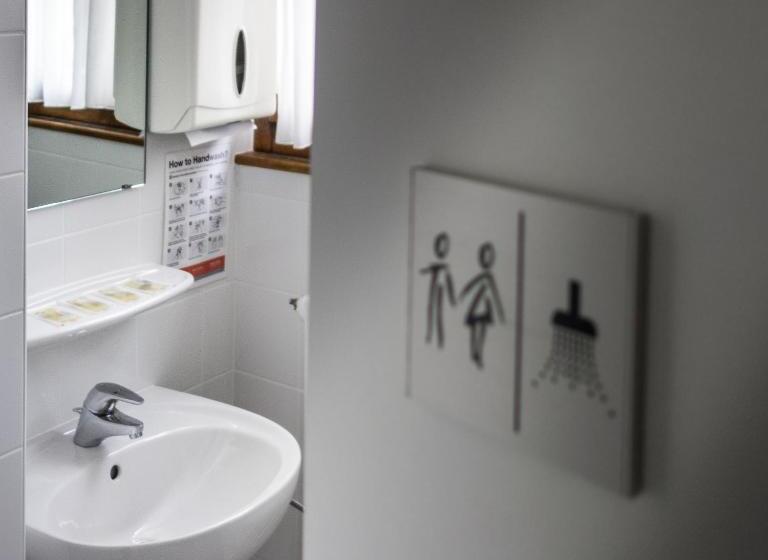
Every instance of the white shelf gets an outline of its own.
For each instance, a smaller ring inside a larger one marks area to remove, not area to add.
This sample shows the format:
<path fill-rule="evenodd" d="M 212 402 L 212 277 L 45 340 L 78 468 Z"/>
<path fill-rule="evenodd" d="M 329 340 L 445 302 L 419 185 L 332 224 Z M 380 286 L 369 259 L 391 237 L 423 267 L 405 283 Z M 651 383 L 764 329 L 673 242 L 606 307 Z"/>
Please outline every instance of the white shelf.
<path fill-rule="evenodd" d="M 187 272 L 155 264 L 146 264 L 109 273 L 67 285 L 35 295 L 29 300 L 27 308 L 27 344 L 30 348 L 88 334 L 129 318 L 141 312 L 156 306 L 185 291 L 193 284 L 193 276 Z"/>

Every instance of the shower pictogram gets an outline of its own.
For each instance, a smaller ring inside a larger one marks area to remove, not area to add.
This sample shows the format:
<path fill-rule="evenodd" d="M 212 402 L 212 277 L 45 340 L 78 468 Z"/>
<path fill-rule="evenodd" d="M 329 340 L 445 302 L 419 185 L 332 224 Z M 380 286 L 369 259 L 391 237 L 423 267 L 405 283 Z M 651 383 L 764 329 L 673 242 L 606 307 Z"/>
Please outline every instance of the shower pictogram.
<path fill-rule="evenodd" d="M 584 390 L 589 398 L 595 399 L 604 404 L 608 402 L 608 396 L 600 376 L 596 358 L 596 344 L 598 336 L 598 327 L 591 319 L 581 315 L 581 282 L 572 279 L 569 283 L 569 301 L 567 310 L 556 310 L 552 317 L 553 334 L 550 353 L 537 378 L 532 381 L 532 386 L 537 389 L 543 382 L 548 381 L 554 385 L 564 382 L 571 391 Z M 612 409 L 607 412 L 612 419 L 617 413 Z"/>

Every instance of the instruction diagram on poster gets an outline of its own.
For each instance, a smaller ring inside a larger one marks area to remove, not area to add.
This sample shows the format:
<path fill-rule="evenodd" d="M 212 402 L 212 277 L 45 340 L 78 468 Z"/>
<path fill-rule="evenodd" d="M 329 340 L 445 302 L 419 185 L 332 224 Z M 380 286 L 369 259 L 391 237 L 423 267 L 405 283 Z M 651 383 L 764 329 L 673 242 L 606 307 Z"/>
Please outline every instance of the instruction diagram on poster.
<path fill-rule="evenodd" d="M 163 256 L 165 265 L 190 272 L 198 280 L 225 272 L 231 169 L 231 140 L 227 138 L 204 146 L 166 155 L 166 196 Z"/>

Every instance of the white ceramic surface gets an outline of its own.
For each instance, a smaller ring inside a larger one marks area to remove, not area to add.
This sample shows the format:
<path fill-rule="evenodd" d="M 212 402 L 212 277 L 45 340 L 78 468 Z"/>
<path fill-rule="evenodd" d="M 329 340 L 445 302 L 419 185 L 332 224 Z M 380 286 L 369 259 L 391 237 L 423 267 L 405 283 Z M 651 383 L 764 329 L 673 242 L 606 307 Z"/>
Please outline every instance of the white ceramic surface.
<path fill-rule="evenodd" d="M 221 403 L 156 386 L 141 392 L 146 402 L 137 408 L 126 404 L 121 408 L 145 422 L 144 438 L 132 441 L 124 437 L 108 438 L 99 448 L 83 449 L 73 445 L 73 423 L 43 435 L 29 443 L 27 463 L 27 520 L 28 560 L 249 560 L 273 532 L 286 511 L 297 481 L 301 459 L 298 443 L 285 429 L 261 416 Z M 120 470 L 114 481 L 109 474 L 114 465 Z"/>
<path fill-rule="evenodd" d="M 97 331 L 159 305 L 189 289 L 194 283 L 193 275 L 185 271 L 151 263 L 145 264 L 115 271 L 70 284 L 32 296 L 28 302 L 27 345 L 32 348 L 58 341 L 81 336 Z M 53 324 L 40 318 L 37 313 L 49 308 L 54 308 L 68 312 L 76 317 L 75 321 L 63 324 Z M 98 313 L 89 313 L 71 305 L 71 301 L 82 297 L 95 300 L 106 306 L 106 310 Z M 106 298 L 98 291 L 106 288 L 115 288 L 129 292 L 137 299 L 132 302 L 121 302 Z M 130 280 L 150 281 L 163 286 L 157 293 L 139 291 L 125 286 L 125 282 Z"/>

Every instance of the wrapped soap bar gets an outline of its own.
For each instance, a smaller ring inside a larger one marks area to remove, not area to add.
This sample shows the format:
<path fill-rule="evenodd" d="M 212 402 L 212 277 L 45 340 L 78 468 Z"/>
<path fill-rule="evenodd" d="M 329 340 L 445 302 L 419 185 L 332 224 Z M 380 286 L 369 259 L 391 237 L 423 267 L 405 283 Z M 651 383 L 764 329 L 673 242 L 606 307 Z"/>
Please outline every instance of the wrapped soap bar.
<path fill-rule="evenodd" d="M 65 302 L 69 305 L 81 311 L 92 314 L 96 314 L 106 312 L 110 307 L 110 305 L 103 301 L 90 297 L 84 296 Z"/>
<path fill-rule="evenodd" d="M 150 294 L 160 293 L 168 288 L 168 285 L 144 279 L 137 278 L 126 282 L 121 286 L 134 290 Z"/>
<path fill-rule="evenodd" d="M 55 326 L 62 327 L 80 320 L 82 318 L 78 315 L 58 307 L 48 307 L 34 312 L 35 316 L 44 321 Z"/>
<path fill-rule="evenodd" d="M 99 294 L 112 300 L 122 303 L 131 303 L 139 300 L 142 296 L 136 293 L 116 287 L 100 289 Z"/>

